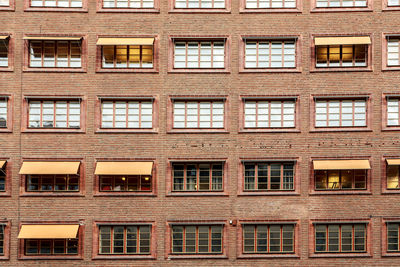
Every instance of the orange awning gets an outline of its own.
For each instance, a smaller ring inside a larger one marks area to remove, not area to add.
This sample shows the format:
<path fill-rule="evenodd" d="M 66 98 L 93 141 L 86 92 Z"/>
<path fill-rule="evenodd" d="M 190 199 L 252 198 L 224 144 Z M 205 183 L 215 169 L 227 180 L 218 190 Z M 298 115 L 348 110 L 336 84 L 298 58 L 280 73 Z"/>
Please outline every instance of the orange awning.
<path fill-rule="evenodd" d="M 153 45 L 154 41 L 154 38 L 109 38 L 101 37 L 103 38 L 99 38 L 97 42 L 97 45 Z"/>
<path fill-rule="evenodd" d="M 355 37 L 315 37 L 315 44 L 316 46 L 327 45 L 344 45 L 363 44 L 371 44 L 371 40 L 369 36 L 359 36 Z"/>
<path fill-rule="evenodd" d="M 400 159 L 386 159 L 388 165 L 400 165 Z"/>
<path fill-rule="evenodd" d="M 66 225 L 62 225 L 56 224 L 58 225 L 22 225 L 21 229 L 18 236 L 19 239 L 65 239 L 76 238 L 78 232 L 79 226 L 78 224 Z"/>
<path fill-rule="evenodd" d="M 95 175 L 151 175 L 152 173 L 153 162 L 97 162 L 95 171 Z"/>
<path fill-rule="evenodd" d="M 345 170 L 364 169 L 371 169 L 370 165 L 369 160 L 314 160 L 313 163 L 314 170 Z"/>
<path fill-rule="evenodd" d="M 28 37 L 23 37 L 24 40 L 64 40 L 77 41 L 82 39 L 82 37 L 77 37 L 61 36 L 26 36 Z"/>
<path fill-rule="evenodd" d="M 0 40 L 4 40 L 8 38 L 10 36 L 6 35 L 2 35 L 4 36 L 0 36 Z"/>
<path fill-rule="evenodd" d="M 78 174 L 79 167 L 80 163 L 79 161 L 75 162 L 62 162 L 56 161 L 58 162 L 50 161 L 37 161 L 33 162 L 29 161 L 27 162 L 23 162 L 22 166 L 20 170 L 19 174 Z"/>
<path fill-rule="evenodd" d="M 6 162 L 7 161 L 2 160 L 1 162 L 0 160 L 0 168 L 3 168 Z"/>

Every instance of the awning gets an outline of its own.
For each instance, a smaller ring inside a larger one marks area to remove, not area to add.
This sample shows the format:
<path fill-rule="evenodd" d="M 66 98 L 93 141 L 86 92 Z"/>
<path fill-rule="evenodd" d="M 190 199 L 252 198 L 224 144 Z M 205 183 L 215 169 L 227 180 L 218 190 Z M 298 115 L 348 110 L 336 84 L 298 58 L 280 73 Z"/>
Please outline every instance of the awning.
<path fill-rule="evenodd" d="M 151 175 L 152 173 L 153 162 L 97 162 L 95 171 L 95 175 Z"/>
<path fill-rule="evenodd" d="M 386 159 L 388 165 L 400 165 L 400 159 Z"/>
<path fill-rule="evenodd" d="M 64 40 L 77 41 L 82 39 L 82 37 L 78 37 L 58 36 L 48 37 L 50 36 L 26 36 L 28 37 L 23 37 L 24 40 Z"/>
<path fill-rule="evenodd" d="M 8 38 L 10 36 L 6 35 L 4 36 L 0 36 L 0 40 L 4 40 Z"/>
<path fill-rule="evenodd" d="M 344 45 L 363 44 L 371 44 L 371 40 L 369 36 L 360 36 L 356 37 L 315 37 L 315 44 L 316 46 L 327 45 Z"/>
<path fill-rule="evenodd" d="M 154 38 L 109 38 L 101 37 L 103 38 L 99 38 L 97 42 L 97 45 L 130 45 L 153 45 L 154 41 Z"/>
<path fill-rule="evenodd" d="M 345 170 L 364 169 L 371 169 L 370 165 L 369 160 L 314 160 L 313 162 L 314 170 Z"/>
<path fill-rule="evenodd" d="M 19 239 L 67 239 L 76 238 L 79 228 L 79 224 L 64 225 L 56 224 L 58 225 L 22 225 L 21 229 L 18 236 Z"/>
<path fill-rule="evenodd" d="M 4 160 L 0 161 L 0 168 L 3 168 L 6 162 L 7 161 Z"/>
<path fill-rule="evenodd" d="M 37 161 L 33 162 L 27 161 L 29 162 L 23 162 L 22 166 L 20 170 L 19 174 L 77 174 L 79 169 L 80 162 L 79 161 L 69 162 L 64 162 L 56 161 L 58 162 L 44 161 Z"/>

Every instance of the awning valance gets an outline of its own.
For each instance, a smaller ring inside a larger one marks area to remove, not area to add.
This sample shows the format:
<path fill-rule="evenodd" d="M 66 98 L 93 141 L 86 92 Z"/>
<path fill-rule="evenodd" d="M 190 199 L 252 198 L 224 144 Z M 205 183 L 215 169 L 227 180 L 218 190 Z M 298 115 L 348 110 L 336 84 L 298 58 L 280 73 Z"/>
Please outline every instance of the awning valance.
<path fill-rule="evenodd" d="M 400 159 L 386 159 L 388 165 L 400 165 Z"/>
<path fill-rule="evenodd" d="M 29 161 L 27 162 L 23 162 L 22 166 L 20 170 L 19 174 L 78 174 L 80 162 L 79 161 L 69 162 L 64 162 L 56 161 L 58 162 L 50 161 Z"/>
<path fill-rule="evenodd" d="M 313 162 L 313 166 L 314 170 L 346 170 L 365 169 L 371 169 L 370 165 L 369 160 L 314 160 Z"/>
<path fill-rule="evenodd" d="M 6 162 L 5 160 L 1 160 L 0 163 L 0 168 L 3 168 Z"/>
<path fill-rule="evenodd" d="M 371 40 L 369 36 L 359 36 L 355 37 L 315 37 L 315 44 L 316 46 L 327 45 L 345 45 L 364 44 L 371 44 Z"/>
<path fill-rule="evenodd" d="M 22 38 L 25 40 L 63 40 L 78 41 L 82 39 L 82 37 L 78 37 L 60 36 L 27 36 Z"/>
<path fill-rule="evenodd" d="M 4 40 L 8 38 L 10 36 L 6 35 L 2 35 L 2 37 L 0 34 L 0 40 Z"/>
<path fill-rule="evenodd" d="M 110 38 L 102 37 L 98 39 L 97 44 L 98 45 L 145 45 L 153 45 L 154 41 L 154 38 Z"/>
<path fill-rule="evenodd" d="M 19 239 L 69 239 L 76 238 L 80 224 L 62 225 L 56 224 L 58 225 L 22 225 L 21 229 L 18 236 Z"/>
<path fill-rule="evenodd" d="M 95 175 L 151 175 L 152 173 L 153 162 L 97 162 L 95 171 Z"/>

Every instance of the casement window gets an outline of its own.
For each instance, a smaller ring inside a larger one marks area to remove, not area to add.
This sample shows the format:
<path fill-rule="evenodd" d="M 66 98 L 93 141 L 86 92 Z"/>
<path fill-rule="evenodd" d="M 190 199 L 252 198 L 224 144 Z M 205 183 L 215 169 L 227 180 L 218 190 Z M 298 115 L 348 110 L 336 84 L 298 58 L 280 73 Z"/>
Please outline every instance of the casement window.
<path fill-rule="evenodd" d="M 99 225 L 99 254 L 108 255 L 121 255 L 136 254 L 145 255 L 150 254 L 151 250 L 151 225 Z"/>
<path fill-rule="evenodd" d="M 399 241 L 400 239 L 399 233 L 400 223 L 396 222 L 386 222 L 387 238 L 386 242 L 387 244 L 386 252 L 400 252 L 400 245 Z"/>
<path fill-rule="evenodd" d="M 367 5 L 367 0 L 315 0 L 316 2 L 316 7 L 319 8 L 342 8 L 361 7 L 366 7 Z"/>
<path fill-rule="evenodd" d="M 244 100 L 244 128 L 291 128 L 295 127 L 295 118 L 296 100 Z"/>
<path fill-rule="evenodd" d="M 315 127 L 367 127 L 367 99 L 315 99 Z"/>
<path fill-rule="evenodd" d="M 100 191 L 123 191 L 127 192 L 132 191 L 152 191 L 152 179 L 151 175 L 113 175 L 115 176 L 107 175 L 102 175 L 99 177 L 100 181 Z"/>
<path fill-rule="evenodd" d="M 0 36 L 0 71 L 1 69 L 2 68 L 8 68 L 9 66 L 9 36 Z M 2 1 L 0 0 L 0 8 L 1 6 Z M 7 2 L 8 4 L 8 1 Z"/>
<path fill-rule="evenodd" d="M 173 191 L 223 191 L 223 173 L 224 163 L 184 163 L 186 164 L 178 163 L 172 164 L 173 184 Z"/>
<path fill-rule="evenodd" d="M 80 99 L 75 99 L 73 100 L 28 100 L 28 128 L 81 128 L 81 103 Z"/>
<path fill-rule="evenodd" d="M 245 68 L 251 69 L 255 68 L 260 69 L 287 68 L 296 68 L 296 39 L 285 39 L 263 40 L 245 39 Z"/>
<path fill-rule="evenodd" d="M 82 1 L 84 0 L 30 0 L 30 6 L 33 7 L 43 7 L 62 8 L 82 8 Z"/>
<path fill-rule="evenodd" d="M 8 113 L 8 99 L 7 97 L 3 98 L 0 97 L 0 128 L 6 128 L 8 127 L 7 123 Z"/>
<path fill-rule="evenodd" d="M 172 254 L 223 254 L 222 244 L 223 242 L 223 225 L 172 225 Z"/>
<path fill-rule="evenodd" d="M 387 65 L 388 67 L 393 66 L 400 66 L 400 37 L 398 36 L 394 37 L 388 36 L 386 37 L 387 45 Z"/>
<path fill-rule="evenodd" d="M 386 184 L 386 188 L 391 190 L 400 188 L 400 159 L 386 159 Z"/>
<path fill-rule="evenodd" d="M 387 4 L 389 7 L 396 6 L 400 6 L 400 0 L 388 0 L 387 3 Z"/>
<path fill-rule="evenodd" d="M 24 39 L 28 39 L 29 51 L 29 68 L 82 68 L 82 42 L 81 38 L 77 37 L 65 38 L 67 40 L 51 40 L 52 38 L 42 37 L 46 40 L 37 40 L 32 37 L 27 37 Z M 59 39 L 65 39 L 60 37 L 59 37 Z"/>
<path fill-rule="evenodd" d="M 10 5 L 10 0 L 0 0 L 0 7 L 9 7 Z"/>
<path fill-rule="evenodd" d="M 154 0 L 102 0 L 103 2 L 103 8 L 105 9 L 109 9 L 116 8 L 114 9 L 123 8 L 141 9 L 150 8 L 154 8 Z"/>
<path fill-rule="evenodd" d="M 328 68 L 367 67 L 369 64 L 369 51 L 371 43 L 371 40 L 369 36 L 360 36 L 358 37 L 315 37 L 315 56 L 316 54 L 315 65 L 318 68 Z"/>
<path fill-rule="evenodd" d="M 4 224 L 0 224 L 0 256 L 3 256 L 5 251 L 4 252 L 5 248 L 4 250 L 5 246 L 4 244 L 5 236 L 5 226 Z"/>
<path fill-rule="evenodd" d="M 195 40 L 187 41 L 174 40 L 174 69 L 223 69 L 226 67 L 225 64 L 226 50 L 225 45 L 226 41 L 223 39 L 218 40 L 202 41 Z"/>
<path fill-rule="evenodd" d="M 198 9 L 221 9 L 225 8 L 225 0 L 174 0 L 175 2 L 175 8 L 179 8 Z"/>
<path fill-rule="evenodd" d="M 273 254 L 294 253 L 294 232 L 295 228 L 293 224 L 245 224 L 242 226 L 243 236 L 243 254 Z"/>
<path fill-rule="evenodd" d="M 153 128 L 153 100 L 130 100 L 126 101 L 101 100 L 101 128 L 131 128 L 135 129 L 140 128 L 146 128 L 150 129 Z"/>
<path fill-rule="evenodd" d="M 400 103 L 400 98 L 388 97 L 387 100 L 387 126 L 400 126 L 400 106 L 399 101 Z"/>
<path fill-rule="evenodd" d="M 244 191 L 253 191 L 282 190 L 294 190 L 295 168 L 295 164 L 288 162 L 283 163 L 277 162 L 260 162 L 250 163 L 245 162 L 247 163 L 243 163 L 244 169 Z"/>
<path fill-rule="evenodd" d="M 6 190 L 6 161 L 2 160 L 4 161 L 0 161 L 0 192 L 5 192 Z"/>
<path fill-rule="evenodd" d="M 315 253 L 363 253 L 367 252 L 366 246 L 367 236 L 367 226 L 365 223 L 361 224 L 352 224 L 314 224 L 315 232 Z"/>
<path fill-rule="evenodd" d="M 43 255 L 78 255 L 78 239 L 48 239 L 50 240 L 42 239 L 25 239 L 25 255 L 38 255 L 36 256 Z"/>
<path fill-rule="evenodd" d="M 272 8 L 270 9 L 277 8 L 296 8 L 296 0 L 246 0 L 246 8 L 249 9 L 267 9 Z"/>

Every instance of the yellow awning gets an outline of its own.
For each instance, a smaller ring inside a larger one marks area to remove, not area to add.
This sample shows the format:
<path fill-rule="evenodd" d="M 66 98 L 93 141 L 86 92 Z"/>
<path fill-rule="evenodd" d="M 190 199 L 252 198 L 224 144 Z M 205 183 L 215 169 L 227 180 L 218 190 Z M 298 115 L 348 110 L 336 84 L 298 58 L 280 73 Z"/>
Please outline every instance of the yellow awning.
<path fill-rule="evenodd" d="M 313 162 L 314 170 L 344 170 L 363 169 L 371 169 L 370 165 L 369 160 L 314 160 Z"/>
<path fill-rule="evenodd" d="M 78 232 L 79 226 L 78 224 L 66 225 L 62 225 L 56 224 L 58 225 L 22 225 L 21 229 L 18 236 L 19 239 L 67 239 L 76 238 Z"/>
<path fill-rule="evenodd" d="M 7 35 L 5 36 L 0 36 L 0 40 L 4 40 L 8 38 L 10 36 Z"/>
<path fill-rule="evenodd" d="M 101 37 L 103 38 L 99 38 L 97 42 L 97 45 L 153 45 L 154 41 L 154 38 L 109 38 Z"/>
<path fill-rule="evenodd" d="M 81 37 L 75 37 L 61 36 L 63 37 L 57 36 L 50 37 L 48 36 L 30 36 L 26 37 L 23 37 L 24 40 L 69 40 L 74 41 L 80 40 L 83 38 Z"/>
<path fill-rule="evenodd" d="M 386 159 L 388 165 L 400 165 L 400 159 Z"/>
<path fill-rule="evenodd" d="M 359 36 L 355 37 L 315 37 L 315 44 L 316 46 L 327 45 L 344 45 L 363 44 L 371 44 L 371 40 L 369 36 Z"/>
<path fill-rule="evenodd" d="M 97 162 L 95 171 L 95 175 L 151 175 L 152 173 L 153 162 Z"/>
<path fill-rule="evenodd" d="M 22 166 L 20 170 L 19 174 L 77 174 L 79 169 L 80 162 L 79 161 L 75 162 L 60 162 L 42 161 L 44 162 L 38 161 L 33 162 L 27 161 L 29 162 L 23 162 Z"/>
<path fill-rule="evenodd" d="M 7 161 L 2 160 L 4 161 L 0 161 L 0 168 L 3 168 L 6 162 Z"/>

